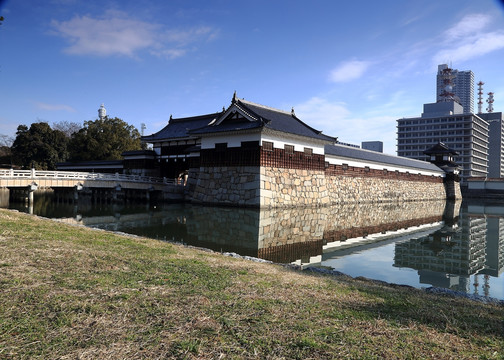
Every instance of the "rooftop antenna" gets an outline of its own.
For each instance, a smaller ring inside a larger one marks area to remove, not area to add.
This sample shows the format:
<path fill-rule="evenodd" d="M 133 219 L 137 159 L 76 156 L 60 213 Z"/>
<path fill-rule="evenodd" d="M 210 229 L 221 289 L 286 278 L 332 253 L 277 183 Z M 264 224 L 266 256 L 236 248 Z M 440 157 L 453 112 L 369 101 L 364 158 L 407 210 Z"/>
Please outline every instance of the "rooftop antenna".
<path fill-rule="evenodd" d="M 453 89 L 454 85 L 453 85 L 452 81 L 456 76 L 452 74 L 452 70 L 450 66 L 446 68 L 441 70 L 441 72 L 440 76 L 442 80 L 442 90 L 440 95 L 441 99 L 440 102 L 445 102 L 454 101 L 455 99 L 455 95 L 453 91 Z"/>
<path fill-rule="evenodd" d="M 488 95 L 488 99 L 486 100 L 488 104 L 488 105 L 487 109 L 486 109 L 488 113 L 492 113 L 493 112 L 494 94 L 493 92 L 489 92 Z"/>
<path fill-rule="evenodd" d="M 478 85 L 478 112 L 480 115 L 483 111 L 482 109 L 483 101 L 483 86 L 485 83 L 481 81 L 479 81 L 477 85 Z"/>

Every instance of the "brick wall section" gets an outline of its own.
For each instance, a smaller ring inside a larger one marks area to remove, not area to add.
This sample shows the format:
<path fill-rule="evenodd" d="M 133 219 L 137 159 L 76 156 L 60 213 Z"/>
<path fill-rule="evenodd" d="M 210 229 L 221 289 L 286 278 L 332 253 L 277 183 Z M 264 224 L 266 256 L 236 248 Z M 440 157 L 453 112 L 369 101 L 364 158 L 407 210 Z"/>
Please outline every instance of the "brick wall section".
<path fill-rule="evenodd" d="M 291 154 L 287 153 L 284 149 L 279 149 L 275 148 L 271 151 L 261 150 L 260 161 L 261 159 L 261 166 L 270 167 L 275 167 L 292 169 L 315 170 L 323 171 L 325 167 L 325 155 L 313 154 L 309 156 L 302 152 L 295 151 Z"/>

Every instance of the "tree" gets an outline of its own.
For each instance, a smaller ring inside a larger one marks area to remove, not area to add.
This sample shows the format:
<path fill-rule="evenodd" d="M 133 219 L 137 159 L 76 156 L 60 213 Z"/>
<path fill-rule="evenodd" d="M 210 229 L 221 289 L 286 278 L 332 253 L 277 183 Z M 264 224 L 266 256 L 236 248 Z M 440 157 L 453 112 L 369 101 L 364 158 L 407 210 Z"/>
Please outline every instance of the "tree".
<path fill-rule="evenodd" d="M 63 121 L 59 121 L 61 122 L 57 122 L 53 123 L 53 127 L 52 125 L 53 130 L 58 130 L 62 132 L 70 139 L 73 134 L 79 131 L 82 127 L 81 125 L 75 122 Z"/>
<path fill-rule="evenodd" d="M 9 168 L 12 164 L 11 147 L 14 140 L 10 137 L 6 135 L 0 135 L 0 168 L 8 166 Z"/>
<path fill-rule="evenodd" d="M 45 122 L 38 123 L 33 123 L 29 128 L 24 125 L 18 126 L 15 139 L 11 148 L 12 152 L 12 156 L 14 164 L 27 168 L 33 167 L 37 169 L 48 170 L 56 170 L 56 163 L 64 161 L 68 158 L 68 150 L 67 152 L 68 139 L 62 131 L 54 130 Z"/>
<path fill-rule="evenodd" d="M 83 128 L 72 135 L 69 147 L 70 155 L 70 159 L 74 161 L 101 160 L 116 160 L 121 158 L 121 154 L 125 151 L 141 149 L 140 133 L 135 127 L 116 117 L 112 118 L 107 117 L 100 119 L 93 121 L 86 121 Z"/>

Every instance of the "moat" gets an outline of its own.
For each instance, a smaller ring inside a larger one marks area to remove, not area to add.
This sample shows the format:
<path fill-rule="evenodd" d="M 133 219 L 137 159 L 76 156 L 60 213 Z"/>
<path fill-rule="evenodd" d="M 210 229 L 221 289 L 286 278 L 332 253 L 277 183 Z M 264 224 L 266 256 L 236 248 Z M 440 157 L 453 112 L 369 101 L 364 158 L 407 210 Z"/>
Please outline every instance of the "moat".
<path fill-rule="evenodd" d="M 43 193 L 36 194 L 33 206 L 10 202 L 4 193 L 0 193 L 0 206 L 59 220 L 68 223 L 144 236 L 165 241 L 171 241 L 223 252 L 231 252 L 281 263 L 291 263 L 306 267 L 313 266 L 334 269 L 354 277 L 361 276 L 392 283 L 408 285 L 420 288 L 433 286 L 447 288 L 452 290 L 504 299 L 504 204 L 434 201 L 373 204 L 349 204 L 329 207 L 274 209 L 266 210 L 201 206 L 185 204 L 131 205 L 117 205 L 102 203 L 71 203 Z"/>

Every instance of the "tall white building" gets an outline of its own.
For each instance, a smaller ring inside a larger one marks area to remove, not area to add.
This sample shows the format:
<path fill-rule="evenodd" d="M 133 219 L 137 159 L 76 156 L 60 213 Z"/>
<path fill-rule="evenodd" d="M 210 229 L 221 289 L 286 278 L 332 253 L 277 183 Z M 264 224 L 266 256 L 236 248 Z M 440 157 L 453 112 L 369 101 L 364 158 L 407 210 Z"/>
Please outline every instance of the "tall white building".
<path fill-rule="evenodd" d="M 106 117 L 106 110 L 103 103 L 102 103 L 99 109 L 98 110 L 99 119 L 102 120 Z"/>
<path fill-rule="evenodd" d="M 463 107 L 465 113 L 474 113 L 474 93 L 475 89 L 474 78 L 474 74 L 471 70 L 461 71 L 455 69 L 451 69 L 451 73 L 453 77 L 451 81 L 452 91 L 456 97 L 460 100 L 460 103 Z M 443 74 L 450 67 L 446 64 L 438 65 L 438 69 L 436 86 L 437 92 L 437 101 L 443 101 L 443 94 L 446 85 L 444 82 Z"/>

